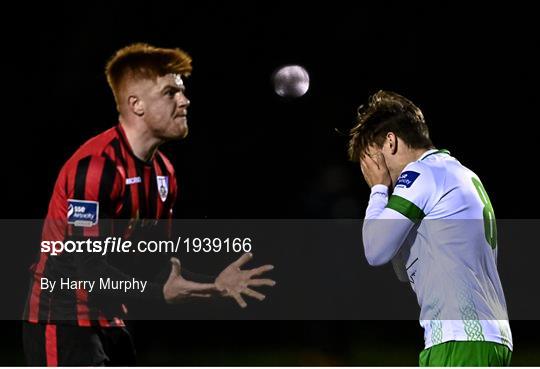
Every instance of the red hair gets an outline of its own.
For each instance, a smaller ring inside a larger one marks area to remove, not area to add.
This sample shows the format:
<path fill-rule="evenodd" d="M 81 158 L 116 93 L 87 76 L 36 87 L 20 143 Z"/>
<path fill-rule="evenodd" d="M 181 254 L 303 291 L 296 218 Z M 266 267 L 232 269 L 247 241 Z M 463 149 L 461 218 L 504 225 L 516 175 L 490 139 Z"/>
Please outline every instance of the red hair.
<path fill-rule="evenodd" d="M 179 74 L 183 76 L 187 76 L 192 72 L 191 58 L 187 53 L 178 48 L 173 49 L 169 48 L 159 48 L 143 43 L 136 43 L 118 50 L 108 62 L 106 66 L 105 71 L 108 83 L 114 95 L 118 107 L 119 105 L 119 94 L 122 84 L 128 79 L 149 79 L 154 80 L 158 77 L 170 74 Z"/>

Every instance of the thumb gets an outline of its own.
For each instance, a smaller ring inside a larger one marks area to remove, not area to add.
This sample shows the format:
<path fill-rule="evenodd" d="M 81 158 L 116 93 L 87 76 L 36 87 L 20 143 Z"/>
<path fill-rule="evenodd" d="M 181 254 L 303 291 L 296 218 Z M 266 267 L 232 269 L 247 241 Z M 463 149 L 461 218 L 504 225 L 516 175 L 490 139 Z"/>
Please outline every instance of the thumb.
<path fill-rule="evenodd" d="M 171 263 L 171 272 L 169 278 L 172 278 L 180 276 L 181 272 L 181 266 L 180 262 L 178 258 L 173 257 L 170 259 Z"/>

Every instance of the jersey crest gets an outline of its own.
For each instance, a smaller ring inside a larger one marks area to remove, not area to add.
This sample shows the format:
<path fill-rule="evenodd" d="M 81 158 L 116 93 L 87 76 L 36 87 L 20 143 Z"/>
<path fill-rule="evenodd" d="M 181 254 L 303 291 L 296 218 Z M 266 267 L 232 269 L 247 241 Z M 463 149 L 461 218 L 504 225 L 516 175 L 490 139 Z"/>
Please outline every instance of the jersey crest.
<path fill-rule="evenodd" d="M 169 179 L 168 176 L 156 176 L 158 190 L 160 197 L 160 198 L 164 203 L 166 201 L 168 194 L 169 183 Z"/>

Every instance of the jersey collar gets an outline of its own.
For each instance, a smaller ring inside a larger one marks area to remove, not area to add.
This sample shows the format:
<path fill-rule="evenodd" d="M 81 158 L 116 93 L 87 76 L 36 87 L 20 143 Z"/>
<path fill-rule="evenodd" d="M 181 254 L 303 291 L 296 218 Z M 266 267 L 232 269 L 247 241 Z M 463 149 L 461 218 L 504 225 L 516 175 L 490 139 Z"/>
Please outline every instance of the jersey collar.
<path fill-rule="evenodd" d="M 440 153 L 450 155 L 450 153 L 448 150 L 444 149 L 429 149 L 431 150 L 427 150 L 418 160 L 419 161 L 423 160 L 429 156 Z"/>
<path fill-rule="evenodd" d="M 153 161 L 155 157 L 155 156 L 147 162 L 146 162 L 139 158 L 134 153 L 125 133 L 125 131 L 121 124 L 119 123 L 116 127 L 118 134 L 120 138 L 120 141 L 130 156 L 137 162 L 145 166 L 152 166 Z"/>

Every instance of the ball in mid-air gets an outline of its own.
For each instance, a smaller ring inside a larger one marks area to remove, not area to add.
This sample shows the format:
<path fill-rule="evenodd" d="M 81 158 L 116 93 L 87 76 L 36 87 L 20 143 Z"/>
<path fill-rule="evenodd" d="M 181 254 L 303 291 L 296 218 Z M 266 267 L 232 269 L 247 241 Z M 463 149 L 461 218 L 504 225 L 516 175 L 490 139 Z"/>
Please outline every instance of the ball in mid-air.
<path fill-rule="evenodd" d="M 297 65 L 288 65 L 282 67 L 273 73 L 273 78 L 274 90 L 279 96 L 286 97 L 301 97 L 306 93 L 309 87 L 309 74 L 304 67 Z"/>

